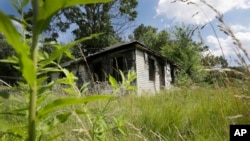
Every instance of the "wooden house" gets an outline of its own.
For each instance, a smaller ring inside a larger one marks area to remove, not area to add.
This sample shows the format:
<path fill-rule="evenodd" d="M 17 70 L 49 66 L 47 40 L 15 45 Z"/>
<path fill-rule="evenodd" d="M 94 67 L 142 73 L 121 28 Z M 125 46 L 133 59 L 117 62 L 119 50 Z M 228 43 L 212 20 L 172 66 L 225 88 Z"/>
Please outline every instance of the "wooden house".
<path fill-rule="evenodd" d="M 146 92 L 156 93 L 162 89 L 170 88 L 175 81 L 175 74 L 177 66 L 176 67 L 175 63 L 156 52 L 145 45 L 137 41 L 132 41 L 134 42 L 122 43 L 107 47 L 100 51 L 96 53 L 90 55 L 84 58 L 79 58 L 75 60 L 64 63 L 62 66 L 72 71 L 78 78 L 77 85 L 81 86 L 83 84 L 87 82 L 93 82 L 90 84 L 96 84 L 89 87 L 96 93 L 107 93 L 112 92 L 112 88 L 108 82 L 109 75 L 112 75 L 118 82 L 122 80 L 118 70 L 123 71 L 125 75 L 129 71 L 136 72 L 137 77 L 134 84 L 137 88 L 137 93 L 142 94 Z M 53 74 L 52 79 L 56 79 L 59 74 Z"/>

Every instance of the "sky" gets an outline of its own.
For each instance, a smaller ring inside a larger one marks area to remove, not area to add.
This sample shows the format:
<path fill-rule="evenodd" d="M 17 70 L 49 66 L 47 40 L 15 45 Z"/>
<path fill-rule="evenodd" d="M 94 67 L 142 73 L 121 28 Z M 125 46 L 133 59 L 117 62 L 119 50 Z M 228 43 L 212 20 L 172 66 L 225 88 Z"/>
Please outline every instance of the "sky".
<path fill-rule="evenodd" d="M 217 35 L 221 44 L 223 48 L 223 52 L 231 65 L 235 64 L 234 60 L 236 56 L 234 51 L 235 47 L 232 42 L 232 39 L 221 32 L 219 30 L 217 25 L 219 24 L 215 17 L 216 13 L 210 8 L 199 0 L 190 0 L 193 4 L 189 4 L 178 1 L 180 0 L 175 0 L 177 2 L 173 2 L 174 0 L 138 0 L 138 5 L 137 9 L 138 13 L 138 16 L 135 22 L 135 26 L 129 29 L 126 33 L 128 35 L 132 33 L 135 27 L 141 24 L 148 25 L 158 28 L 158 31 L 163 30 L 172 31 L 174 28 L 174 26 L 183 24 L 188 25 L 201 26 L 207 23 L 207 26 L 200 32 L 207 46 L 209 46 L 211 54 L 219 56 L 223 54 L 219 46 L 218 41 L 212 29 L 214 27 Z M 250 55 L 250 17 L 248 16 L 250 13 L 250 0 L 206 0 L 207 4 L 213 5 L 214 8 L 223 15 L 225 22 L 233 31 L 236 37 L 242 42 L 243 46 L 247 51 Z M 10 4 L 10 0 L 0 0 L 0 10 L 6 13 L 11 14 L 15 14 L 14 10 Z M 72 35 L 68 34 L 64 34 L 61 36 L 61 40 L 72 39 Z M 198 39 L 196 36 L 194 39 Z"/>
<path fill-rule="evenodd" d="M 205 42 L 205 44 L 209 46 L 210 52 L 212 54 L 218 56 L 222 55 L 222 52 L 215 34 L 212 29 L 212 27 L 215 28 L 216 34 L 217 34 L 225 56 L 227 59 L 230 65 L 236 65 L 235 59 L 237 58 L 234 50 L 235 48 L 232 39 L 219 30 L 218 26 L 219 24 L 218 20 L 215 19 L 216 14 L 213 10 L 199 0 L 191 0 L 189 1 L 195 4 L 190 4 L 184 3 L 179 1 L 173 2 L 175 0 L 139 0 L 139 4 L 138 9 L 139 14 L 135 25 L 139 25 L 142 23 L 146 25 L 150 25 L 154 27 L 158 27 L 159 30 L 163 30 L 172 31 L 174 28 L 174 26 L 183 24 L 193 26 L 201 26 L 207 24 L 204 29 L 201 30 L 201 35 Z M 220 14 L 222 14 L 225 22 L 232 30 L 237 38 L 242 42 L 243 46 L 247 51 L 250 55 L 250 16 L 249 18 L 250 10 L 250 0 L 205 0 L 208 4 L 213 6 Z M 198 36 L 193 38 L 198 39 Z"/>
<path fill-rule="evenodd" d="M 164 29 L 170 31 L 174 29 L 174 26 L 178 26 L 182 24 L 196 26 L 202 26 L 206 24 L 205 28 L 201 30 L 201 35 L 205 42 L 205 44 L 209 46 L 210 53 L 217 56 L 223 55 L 217 39 L 215 33 L 217 34 L 225 56 L 231 66 L 236 64 L 235 59 L 237 59 L 236 55 L 234 50 L 236 49 L 231 38 L 219 30 L 218 26 L 219 24 L 218 20 L 215 19 L 216 14 L 213 10 L 199 0 L 189 0 L 193 3 L 189 4 L 185 3 L 179 1 L 173 2 L 175 0 L 139 0 L 139 4 L 138 8 L 139 14 L 135 25 L 145 24 L 146 25 L 150 25 L 159 29 L 159 31 Z M 242 42 L 243 46 L 247 51 L 250 55 L 250 5 L 250 0 L 205 0 L 208 4 L 213 6 L 219 13 L 223 15 L 224 20 L 227 26 L 231 28 L 237 38 Z M 211 29 L 214 28 L 215 32 Z M 193 37 L 197 39 L 199 37 Z"/>

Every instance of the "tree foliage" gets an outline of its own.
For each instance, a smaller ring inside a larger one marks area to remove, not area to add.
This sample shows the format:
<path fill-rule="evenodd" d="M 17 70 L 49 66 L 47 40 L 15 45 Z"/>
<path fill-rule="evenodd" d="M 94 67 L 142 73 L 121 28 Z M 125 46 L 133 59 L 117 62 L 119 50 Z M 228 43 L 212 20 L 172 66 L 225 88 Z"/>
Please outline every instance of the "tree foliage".
<path fill-rule="evenodd" d="M 158 29 L 154 27 L 150 26 L 145 26 L 143 23 L 136 28 L 134 30 L 132 35 L 129 35 L 129 39 L 132 40 L 137 40 L 143 43 L 147 46 L 153 49 L 158 52 L 160 52 L 161 48 L 166 45 L 169 41 L 169 33 L 165 30 L 163 30 L 159 32 L 157 31 Z"/>
<path fill-rule="evenodd" d="M 202 53 L 207 50 L 207 47 L 202 45 L 202 44 L 194 41 L 193 38 L 194 29 L 190 27 L 184 25 L 180 26 L 176 26 L 174 30 L 171 32 L 165 31 L 167 30 L 162 30 L 159 32 L 157 31 L 158 29 L 154 27 L 150 26 L 146 26 L 142 24 L 135 28 L 132 35 L 129 35 L 129 39 L 132 40 L 137 40 L 143 43 L 147 46 L 160 53 L 167 58 L 173 61 L 177 64 L 179 65 L 180 69 L 179 76 L 179 80 L 181 79 L 185 79 L 185 80 L 189 79 L 195 81 L 200 81 L 203 77 L 204 73 L 200 73 L 200 71 L 204 66 L 205 63 L 201 62 L 204 61 Z M 222 65 L 226 65 L 225 61 L 224 64 Z"/>
<path fill-rule="evenodd" d="M 137 12 L 135 8 L 136 8 L 138 4 L 137 0 L 114 0 L 113 2 L 105 3 L 99 3 L 83 5 L 79 5 L 62 10 L 58 15 L 54 17 L 52 22 L 46 33 L 51 37 L 46 40 L 56 40 L 59 36 L 58 31 L 62 32 L 66 32 L 68 29 L 73 30 L 72 33 L 74 35 L 74 39 L 76 40 L 89 35 L 97 33 L 103 33 L 99 38 L 94 38 L 90 40 L 79 45 L 82 51 L 86 54 L 90 54 L 100 50 L 102 48 L 108 46 L 121 40 L 120 34 L 127 29 L 137 16 Z M 79 52 L 78 47 L 76 51 L 73 51 L 77 57 Z"/>
<path fill-rule="evenodd" d="M 209 55 L 207 56 L 206 56 L 202 59 L 203 65 L 209 67 L 207 68 L 217 67 L 226 68 L 228 67 L 228 63 L 226 59 L 224 57 L 220 56 Z"/>
<path fill-rule="evenodd" d="M 175 27 L 175 29 L 172 34 L 173 34 L 173 38 L 167 45 L 162 48 L 161 53 L 165 56 L 177 63 L 180 67 L 181 68 L 179 76 L 182 77 L 186 76 L 187 78 L 191 78 L 191 80 L 198 81 L 200 81 L 203 77 L 203 73 L 200 73 L 201 68 L 203 67 L 202 60 L 203 57 L 202 54 L 205 50 L 206 52 L 206 47 L 202 46 L 202 44 L 200 43 L 195 42 L 192 38 L 193 34 L 193 30 L 191 27 L 187 27 L 183 25 L 179 27 Z"/>

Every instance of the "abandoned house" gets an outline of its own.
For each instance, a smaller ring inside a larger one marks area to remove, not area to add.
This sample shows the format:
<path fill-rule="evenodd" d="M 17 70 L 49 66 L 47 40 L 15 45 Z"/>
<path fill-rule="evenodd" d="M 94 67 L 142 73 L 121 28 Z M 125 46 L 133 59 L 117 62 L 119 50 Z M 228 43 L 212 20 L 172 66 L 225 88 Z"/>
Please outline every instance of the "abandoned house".
<path fill-rule="evenodd" d="M 85 58 L 80 58 L 64 63 L 62 66 L 68 69 L 74 73 L 78 78 L 77 83 L 78 87 L 87 82 L 91 82 L 96 85 L 89 86 L 95 91 L 92 92 L 107 93 L 112 92 L 112 88 L 108 82 L 109 75 L 111 75 L 119 82 L 121 82 L 121 78 L 118 70 L 121 70 L 125 75 L 129 71 L 135 72 L 137 76 L 136 80 L 132 83 L 137 87 L 137 93 L 142 94 L 145 92 L 150 92 L 155 93 L 163 89 L 169 88 L 173 84 L 175 80 L 175 74 L 177 66 L 174 63 L 148 47 L 137 41 L 132 42 L 119 44 L 104 48 L 104 49 L 96 53 L 90 55 Z M 56 79 L 60 74 L 53 74 L 51 79 Z"/>

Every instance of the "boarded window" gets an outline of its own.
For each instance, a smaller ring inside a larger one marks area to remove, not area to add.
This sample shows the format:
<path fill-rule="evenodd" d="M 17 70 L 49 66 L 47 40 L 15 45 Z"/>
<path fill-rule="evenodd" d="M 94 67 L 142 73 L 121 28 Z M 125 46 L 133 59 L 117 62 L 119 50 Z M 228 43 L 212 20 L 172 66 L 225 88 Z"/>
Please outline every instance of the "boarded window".
<path fill-rule="evenodd" d="M 124 64 L 123 59 L 124 61 L 123 57 L 117 57 L 113 58 L 113 77 L 118 81 L 122 81 L 122 80 L 119 70 L 124 71 Z"/>
<path fill-rule="evenodd" d="M 148 58 L 149 74 L 149 80 L 154 81 L 155 81 L 155 62 L 152 58 Z"/>

